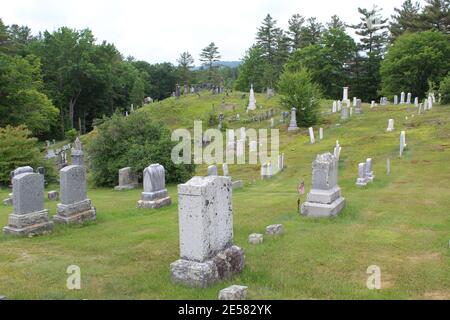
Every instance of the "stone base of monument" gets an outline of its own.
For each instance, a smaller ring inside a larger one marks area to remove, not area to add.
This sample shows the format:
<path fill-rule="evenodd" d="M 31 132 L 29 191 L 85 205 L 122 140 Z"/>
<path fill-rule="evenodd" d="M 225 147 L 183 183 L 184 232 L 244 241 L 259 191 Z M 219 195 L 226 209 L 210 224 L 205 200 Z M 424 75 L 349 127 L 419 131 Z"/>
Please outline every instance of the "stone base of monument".
<path fill-rule="evenodd" d="M 366 178 L 367 181 L 369 182 L 373 182 L 375 177 L 372 173 L 371 175 L 367 175 Z"/>
<path fill-rule="evenodd" d="M 242 271 L 245 263 L 244 249 L 236 246 L 231 246 L 210 259 L 202 262 L 181 259 L 174 262 L 170 265 L 171 277 L 173 282 L 191 287 L 207 287 L 217 282 L 225 280 Z"/>
<path fill-rule="evenodd" d="M 128 185 L 124 185 L 120 186 L 120 185 L 115 187 L 114 190 L 119 191 L 130 190 L 135 189 L 139 186 L 138 185 L 132 184 Z"/>
<path fill-rule="evenodd" d="M 138 208 L 145 209 L 155 209 L 170 205 L 171 203 L 171 198 L 168 196 L 167 189 L 166 189 L 154 192 L 142 192 L 141 195 L 141 200 L 138 201 L 137 206 Z"/>
<path fill-rule="evenodd" d="M 234 189 L 238 189 L 243 188 L 243 181 L 241 180 L 235 180 L 237 181 L 232 181 L 232 187 L 233 191 Z"/>
<path fill-rule="evenodd" d="M 8 225 L 3 228 L 4 234 L 10 234 L 18 236 L 30 236 L 41 235 L 49 233 L 53 230 L 53 222 L 49 221 L 48 214 L 49 211 L 45 209 L 45 210 L 40 211 L 21 215 L 17 214 L 12 214 L 9 216 Z"/>
<path fill-rule="evenodd" d="M 340 212 L 345 206 L 345 198 L 339 197 L 331 203 L 326 203 L 310 202 L 308 201 L 302 204 L 301 209 L 301 213 L 303 216 L 314 217 L 332 217 L 337 216 Z"/>
<path fill-rule="evenodd" d="M 96 211 L 89 199 L 86 200 L 72 204 L 68 205 L 60 204 L 57 205 L 57 214 L 52 218 L 56 223 L 67 224 L 81 224 L 87 221 L 96 221 Z"/>
<path fill-rule="evenodd" d="M 288 132 L 295 132 L 299 130 L 299 127 L 288 127 Z"/>
<path fill-rule="evenodd" d="M 366 186 L 367 186 L 368 180 L 365 178 L 357 178 L 356 185 L 361 187 Z"/>

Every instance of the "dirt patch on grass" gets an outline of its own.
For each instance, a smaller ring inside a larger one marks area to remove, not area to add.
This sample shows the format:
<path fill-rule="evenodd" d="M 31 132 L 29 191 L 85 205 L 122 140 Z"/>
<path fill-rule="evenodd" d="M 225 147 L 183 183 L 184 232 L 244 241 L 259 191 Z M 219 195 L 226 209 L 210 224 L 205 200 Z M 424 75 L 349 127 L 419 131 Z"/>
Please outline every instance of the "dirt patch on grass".
<path fill-rule="evenodd" d="M 433 253 L 427 253 L 415 255 L 412 255 L 407 257 L 412 263 L 433 262 L 441 261 L 442 257 L 440 253 L 436 252 L 431 252 Z"/>
<path fill-rule="evenodd" d="M 426 292 L 423 296 L 422 298 L 429 300 L 450 300 L 450 290 L 448 291 L 436 291 Z"/>

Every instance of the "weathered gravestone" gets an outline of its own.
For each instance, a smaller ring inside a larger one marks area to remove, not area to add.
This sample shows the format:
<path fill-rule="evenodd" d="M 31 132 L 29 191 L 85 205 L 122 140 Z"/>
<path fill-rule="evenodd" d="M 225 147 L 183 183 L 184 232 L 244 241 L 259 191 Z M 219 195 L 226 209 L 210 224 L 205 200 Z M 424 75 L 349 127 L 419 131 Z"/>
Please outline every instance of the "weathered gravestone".
<path fill-rule="evenodd" d="M 355 110 L 355 114 L 359 114 L 363 113 L 362 107 L 362 103 L 361 99 L 357 99 L 356 102 Z"/>
<path fill-rule="evenodd" d="M 308 193 L 306 202 L 301 205 L 301 214 L 305 216 L 318 217 L 329 217 L 338 215 L 345 205 L 345 200 L 341 195 L 341 190 L 337 183 L 338 181 L 338 163 L 336 158 L 330 153 L 324 153 L 317 156 L 312 165 L 312 187 L 310 193 Z"/>
<path fill-rule="evenodd" d="M 365 172 L 366 178 L 368 182 L 373 182 L 373 181 L 375 177 L 373 172 L 372 159 L 373 158 L 367 158 L 366 161 Z"/>
<path fill-rule="evenodd" d="M 114 189 L 119 191 L 124 190 L 128 190 L 137 188 L 138 184 L 138 180 L 136 175 L 133 171 L 131 167 L 127 167 L 119 170 L 119 185 L 114 188 Z"/>
<path fill-rule="evenodd" d="M 358 177 L 356 183 L 356 185 L 362 187 L 367 185 L 368 181 L 366 175 L 366 163 L 359 163 L 358 168 Z"/>
<path fill-rule="evenodd" d="M 207 174 L 209 176 L 218 176 L 218 170 L 216 165 L 212 165 L 208 167 L 208 171 Z"/>
<path fill-rule="evenodd" d="M 246 298 L 248 287 L 245 286 L 235 285 L 230 286 L 230 287 L 223 289 L 219 292 L 218 300 L 245 300 Z"/>
<path fill-rule="evenodd" d="M 48 210 L 44 208 L 44 179 L 42 175 L 28 172 L 15 175 L 13 179 L 13 200 L 14 212 L 9 216 L 8 225 L 3 228 L 4 233 L 22 236 L 29 236 L 45 234 L 52 231 L 53 227 L 53 222 L 49 221 L 48 216 Z"/>
<path fill-rule="evenodd" d="M 180 250 L 181 259 L 174 262 L 170 265 L 171 277 L 174 282 L 196 287 L 206 287 L 218 281 L 229 278 L 243 269 L 245 258 L 243 249 L 233 245 L 233 219 L 231 179 L 227 177 L 215 176 L 194 177 L 186 183 L 178 185 L 178 191 Z"/>
<path fill-rule="evenodd" d="M 72 148 L 71 153 L 72 161 L 72 165 L 78 165 L 83 166 L 84 164 L 84 154 L 82 144 L 78 136 L 76 139 L 74 148 Z"/>
<path fill-rule="evenodd" d="M 143 182 L 144 192 L 141 193 L 141 200 L 138 201 L 138 208 L 145 208 L 154 209 L 163 207 L 171 204 L 171 199 L 168 195 L 167 190 L 165 186 L 165 170 L 163 166 L 159 164 L 153 164 L 148 167 L 144 169 L 143 176 L 144 181 Z"/>
<path fill-rule="evenodd" d="M 255 110 L 256 108 L 256 100 L 254 94 L 253 83 L 251 86 L 249 100 L 249 104 L 247 108 L 247 110 Z"/>
<path fill-rule="evenodd" d="M 299 129 L 298 125 L 297 127 L 296 112 L 296 108 L 292 108 L 291 111 L 291 118 L 290 123 L 288 128 L 288 132 L 298 131 Z"/>
<path fill-rule="evenodd" d="M 87 198 L 86 185 L 86 170 L 84 166 L 80 165 L 70 165 L 60 170 L 60 202 L 57 206 L 57 213 L 53 218 L 55 222 L 65 224 L 81 224 L 87 221 L 96 221 L 96 210 L 92 205 L 91 200 Z"/>
<path fill-rule="evenodd" d="M 347 120 L 349 117 L 349 108 L 347 107 L 343 107 L 341 110 L 341 120 Z"/>

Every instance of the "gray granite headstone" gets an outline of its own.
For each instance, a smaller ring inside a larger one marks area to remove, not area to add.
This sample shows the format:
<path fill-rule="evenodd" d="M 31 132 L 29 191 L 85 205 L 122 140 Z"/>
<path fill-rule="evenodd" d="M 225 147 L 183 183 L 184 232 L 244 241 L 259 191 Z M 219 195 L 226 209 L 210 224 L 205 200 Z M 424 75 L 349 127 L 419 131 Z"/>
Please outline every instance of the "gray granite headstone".
<path fill-rule="evenodd" d="M 143 183 L 144 191 L 141 195 L 141 200 L 138 201 L 138 208 L 149 208 L 151 209 L 158 208 L 169 205 L 171 203 L 171 199 L 168 195 L 167 190 L 165 186 L 165 170 L 163 166 L 159 164 L 151 164 L 150 166 L 144 169 L 143 176 Z"/>
<path fill-rule="evenodd" d="M 136 176 L 131 167 L 127 167 L 119 170 L 119 185 L 115 187 L 115 190 L 127 190 L 136 188 L 138 184 L 137 176 Z"/>

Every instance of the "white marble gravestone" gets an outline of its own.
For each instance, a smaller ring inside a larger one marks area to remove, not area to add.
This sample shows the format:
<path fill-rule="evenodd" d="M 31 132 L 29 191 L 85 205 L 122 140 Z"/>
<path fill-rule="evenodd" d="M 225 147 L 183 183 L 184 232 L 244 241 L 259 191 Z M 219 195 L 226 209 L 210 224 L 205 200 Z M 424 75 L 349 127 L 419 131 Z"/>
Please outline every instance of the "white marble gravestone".
<path fill-rule="evenodd" d="M 255 110 L 256 108 L 256 100 L 254 94 L 253 83 L 251 86 L 249 98 L 249 104 L 247 108 L 247 110 Z"/>

